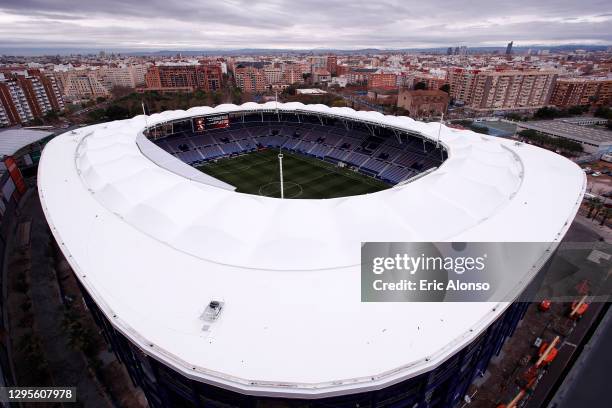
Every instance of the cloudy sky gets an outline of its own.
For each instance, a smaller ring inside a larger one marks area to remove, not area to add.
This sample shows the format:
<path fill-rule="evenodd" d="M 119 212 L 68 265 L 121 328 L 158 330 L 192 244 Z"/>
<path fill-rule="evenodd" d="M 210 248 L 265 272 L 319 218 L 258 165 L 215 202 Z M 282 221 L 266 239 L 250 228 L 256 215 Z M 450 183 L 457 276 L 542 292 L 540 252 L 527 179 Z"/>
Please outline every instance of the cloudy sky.
<path fill-rule="evenodd" d="M 598 45 L 612 44 L 612 2 L 608 0 L 504 0 L 369 0 L 270 0 L 266 1 L 246 0 L 27 0 L 0 0 L 0 51 L 9 49 L 50 48 L 125 50 L 193 50 L 235 48 L 333 48 L 352 49 L 368 47 L 396 48 L 444 47 L 452 45 L 499 46 L 513 39 L 517 45 L 593 44 Z"/>

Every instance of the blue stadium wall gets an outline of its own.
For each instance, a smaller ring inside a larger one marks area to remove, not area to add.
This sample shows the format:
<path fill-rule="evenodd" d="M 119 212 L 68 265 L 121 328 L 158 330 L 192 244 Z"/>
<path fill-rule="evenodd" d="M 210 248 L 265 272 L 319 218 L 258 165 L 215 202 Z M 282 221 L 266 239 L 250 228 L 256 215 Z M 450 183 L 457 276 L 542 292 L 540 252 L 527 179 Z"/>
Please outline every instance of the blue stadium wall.
<path fill-rule="evenodd" d="M 147 355 L 112 326 L 83 287 L 81 288 L 85 301 L 108 342 L 117 356 L 125 365 L 133 382 L 143 390 L 151 407 L 250 407 L 257 408 L 271 406 L 276 408 L 287 407 L 392 407 L 431 408 L 454 407 L 460 404 L 470 385 L 476 377 L 484 373 L 492 357 L 499 353 L 506 339 L 511 336 L 530 304 L 523 302 L 514 303 L 489 328 L 470 344 L 432 371 L 379 390 L 343 396 L 312 400 L 257 397 L 241 394 L 187 378 L 166 365 Z"/>

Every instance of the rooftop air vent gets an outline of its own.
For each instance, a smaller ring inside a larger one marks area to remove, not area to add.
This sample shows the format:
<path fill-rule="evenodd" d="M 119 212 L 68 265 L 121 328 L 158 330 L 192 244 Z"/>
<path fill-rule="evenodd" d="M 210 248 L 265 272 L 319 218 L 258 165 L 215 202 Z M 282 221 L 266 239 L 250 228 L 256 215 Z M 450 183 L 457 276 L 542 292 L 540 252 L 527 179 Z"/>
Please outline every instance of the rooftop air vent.
<path fill-rule="evenodd" d="M 216 320 L 219 316 L 223 307 L 224 302 L 215 300 L 212 300 L 207 306 L 202 315 L 201 318 L 206 321 L 212 322 Z"/>

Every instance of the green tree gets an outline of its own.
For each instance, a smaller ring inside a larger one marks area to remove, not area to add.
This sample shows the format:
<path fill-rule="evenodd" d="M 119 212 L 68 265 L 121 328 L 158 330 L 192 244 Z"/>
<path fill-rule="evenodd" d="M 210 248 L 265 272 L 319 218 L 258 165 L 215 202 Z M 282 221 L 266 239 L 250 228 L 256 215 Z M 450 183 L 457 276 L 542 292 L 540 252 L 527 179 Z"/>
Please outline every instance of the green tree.
<path fill-rule="evenodd" d="M 232 103 L 238 105 L 242 103 L 242 91 L 237 87 L 233 87 L 231 91 L 231 97 Z"/>
<path fill-rule="evenodd" d="M 610 208 L 605 207 L 603 210 L 602 214 L 602 218 L 600 224 L 601 225 L 603 226 L 606 222 L 610 215 Z"/>
<path fill-rule="evenodd" d="M 587 216 L 587 218 L 591 218 L 591 216 L 594 210 L 600 205 L 601 205 L 601 200 L 598 198 L 593 198 L 589 203 L 589 210 Z"/>
<path fill-rule="evenodd" d="M 222 100 L 222 94 L 219 92 L 216 91 L 212 93 L 213 106 L 214 104 L 215 106 L 220 104 Z"/>
<path fill-rule="evenodd" d="M 421 82 L 416 83 L 414 86 L 414 90 L 427 90 L 427 85 L 426 83 L 421 81 Z"/>
<path fill-rule="evenodd" d="M 602 106 L 598 107 L 594 114 L 595 116 L 603 118 L 608 118 L 606 119 L 612 120 L 612 110 L 608 107 L 607 107 Z"/>
<path fill-rule="evenodd" d="M 114 104 L 110 106 L 105 110 L 105 115 L 108 120 L 114 120 L 125 119 L 129 117 L 129 110 L 124 107 L 119 105 Z"/>

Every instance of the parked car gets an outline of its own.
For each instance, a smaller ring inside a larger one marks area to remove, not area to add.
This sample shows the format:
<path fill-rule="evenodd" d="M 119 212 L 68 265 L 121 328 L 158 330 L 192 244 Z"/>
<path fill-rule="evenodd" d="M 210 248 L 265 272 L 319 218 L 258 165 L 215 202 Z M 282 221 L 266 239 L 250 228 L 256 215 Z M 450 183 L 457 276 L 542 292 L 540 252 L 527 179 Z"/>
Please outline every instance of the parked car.
<path fill-rule="evenodd" d="M 591 174 L 593 177 L 598 177 L 602 175 L 602 173 L 598 171 L 599 172 L 595 172 Z"/>

